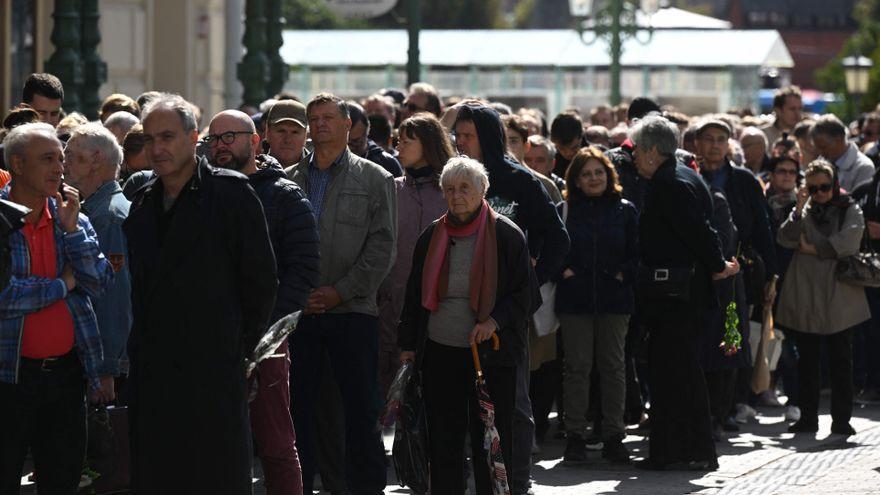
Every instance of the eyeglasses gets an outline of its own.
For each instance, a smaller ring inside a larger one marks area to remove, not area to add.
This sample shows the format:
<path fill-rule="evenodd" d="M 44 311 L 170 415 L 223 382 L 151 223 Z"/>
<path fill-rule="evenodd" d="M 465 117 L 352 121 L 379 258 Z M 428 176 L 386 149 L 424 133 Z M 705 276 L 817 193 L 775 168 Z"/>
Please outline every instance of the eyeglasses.
<path fill-rule="evenodd" d="M 233 143 L 237 135 L 242 134 L 254 134 L 250 131 L 230 131 L 220 134 L 211 134 L 204 137 L 203 140 L 206 144 L 212 145 L 218 142 L 221 142 L 228 145 Z"/>
<path fill-rule="evenodd" d="M 820 192 L 826 193 L 832 190 L 832 185 L 827 183 L 819 185 L 809 185 L 808 190 L 811 195 L 818 194 L 816 193 Z"/>
<path fill-rule="evenodd" d="M 787 175 L 796 176 L 799 172 L 795 169 L 778 168 L 774 170 L 774 173 L 782 175 Z"/>

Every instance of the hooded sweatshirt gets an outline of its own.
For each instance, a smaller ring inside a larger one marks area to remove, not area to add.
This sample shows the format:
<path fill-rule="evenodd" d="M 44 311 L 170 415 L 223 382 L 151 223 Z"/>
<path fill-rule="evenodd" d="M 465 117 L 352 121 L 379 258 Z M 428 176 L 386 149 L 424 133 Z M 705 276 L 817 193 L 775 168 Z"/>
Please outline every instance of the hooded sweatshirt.
<path fill-rule="evenodd" d="M 462 106 L 456 120 L 469 120 L 474 122 L 479 140 L 484 164 L 489 174 L 489 187 L 486 198 L 493 210 L 513 221 L 523 232 L 527 239 L 531 256 L 537 260 L 535 271 L 539 285 L 544 283 L 561 268 L 569 248 L 569 239 L 562 222 L 547 192 L 537 178 L 525 167 L 506 154 L 504 131 L 499 115 L 494 109 L 483 106 Z"/>

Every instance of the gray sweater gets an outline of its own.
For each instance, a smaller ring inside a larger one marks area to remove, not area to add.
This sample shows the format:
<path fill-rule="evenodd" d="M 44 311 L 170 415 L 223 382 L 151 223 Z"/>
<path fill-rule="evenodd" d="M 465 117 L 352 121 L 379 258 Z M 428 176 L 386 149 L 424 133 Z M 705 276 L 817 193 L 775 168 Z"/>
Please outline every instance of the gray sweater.
<path fill-rule="evenodd" d="M 449 258 L 449 277 L 447 295 L 438 301 L 438 310 L 430 314 L 428 324 L 428 333 L 431 340 L 438 343 L 449 346 L 466 348 L 470 346 L 468 339 L 470 333 L 476 324 L 476 314 L 470 307 L 470 297 L 469 276 L 473 258 L 476 235 L 463 238 L 456 238 L 450 245 L 448 254 Z"/>

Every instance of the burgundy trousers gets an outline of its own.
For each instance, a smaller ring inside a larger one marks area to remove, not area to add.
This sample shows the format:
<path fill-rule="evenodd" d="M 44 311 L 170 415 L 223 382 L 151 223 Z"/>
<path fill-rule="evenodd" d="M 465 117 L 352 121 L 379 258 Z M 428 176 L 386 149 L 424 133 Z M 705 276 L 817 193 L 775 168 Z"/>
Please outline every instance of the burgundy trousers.
<path fill-rule="evenodd" d="M 256 444 L 256 451 L 260 458 L 265 476 L 266 494 L 271 495 L 303 495 L 303 489 L 300 464 L 295 444 L 295 433 L 290 411 L 289 369 L 290 363 L 288 345 L 286 341 L 277 349 L 276 354 L 283 354 L 285 357 L 274 357 L 265 360 L 258 365 L 258 392 L 250 407 L 251 424 Z"/>

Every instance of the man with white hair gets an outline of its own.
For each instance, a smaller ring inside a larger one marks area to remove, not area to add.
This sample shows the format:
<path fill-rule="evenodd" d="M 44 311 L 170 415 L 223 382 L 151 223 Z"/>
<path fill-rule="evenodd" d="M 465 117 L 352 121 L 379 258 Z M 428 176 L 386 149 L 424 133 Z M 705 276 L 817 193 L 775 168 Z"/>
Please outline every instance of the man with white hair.
<path fill-rule="evenodd" d="M 743 151 L 744 161 L 743 166 L 750 169 L 757 176 L 766 180 L 769 170 L 769 160 L 768 149 L 769 147 L 766 134 L 760 129 L 756 127 L 745 127 L 740 136 L 740 143 Z"/>
<path fill-rule="evenodd" d="M 119 111 L 112 114 L 104 121 L 103 126 L 109 130 L 114 135 L 116 140 L 120 145 L 123 143 L 125 136 L 140 120 L 134 115 L 126 111 Z"/>
<path fill-rule="evenodd" d="M 44 123 L 32 123 L 14 127 L 4 139 L 4 158 L 12 176 L 11 186 L 0 191 L 0 197 L 30 208 L 24 227 L 10 236 L 11 276 L 8 287 L 0 293 L 0 420 L 3 427 L 3 439 L 0 443 L 0 493 L 18 493 L 26 453 L 30 449 L 40 472 L 37 482 L 39 493 L 75 493 L 79 482 L 86 448 L 86 384 L 94 397 L 106 398 L 108 394 L 98 376 L 102 360 L 102 347 L 95 313 L 89 300 L 100 297 L 114 277 L 111 265 L 100 252 L 95 233 L 88 218 L 80 213 L 79 193 L 72 186 L 62 185 L 62 146 L 52 126 Z"/>
<path fill-rule="evenodd" d="M 128 374 L 127 342 L 132 322 L 131 305 L 131 280 L 126 260 L 128 250 L 126 238 L 122 230 L 122 224 L 127 217 L 131 203 L 125 197 L 117 180 L 123 152 L 114 135 L 99 123 L 89 123 L 75 129 L 67 143 L 64 156 L 65 178 L 70 185 L 78 189 L 83 200 L 82 210 L 89 218 L 96 232 L 101 251 L 110 262 L 116 275 L 114 280 L 102 297 L 92 299 L 105 356 L 99 371 L 103 388 L 107 391 L 106 400 L 113 400 L 116 394 L 115 379 Z M 126 112 L 118 112 L 110 116 L 108 121 L 116 115 Z"/>

